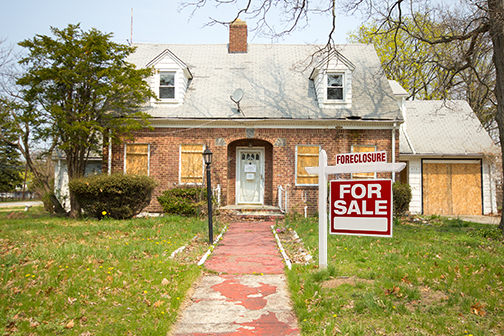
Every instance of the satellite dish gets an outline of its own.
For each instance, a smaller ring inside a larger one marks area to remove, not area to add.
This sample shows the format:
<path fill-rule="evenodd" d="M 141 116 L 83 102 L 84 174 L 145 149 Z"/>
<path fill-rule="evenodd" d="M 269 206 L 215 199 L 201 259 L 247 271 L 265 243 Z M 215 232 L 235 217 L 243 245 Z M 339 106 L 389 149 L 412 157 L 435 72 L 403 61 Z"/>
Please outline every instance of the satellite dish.
<path fill-rule="evenodd" d="M 239 113 L 241 112 L 243 113 L 240 108 L 240 102 L 242 99 L 244 94 L 242 89 L 236 89 L 230 97 L 230 98 L 233 102 L 237 104 L 237 109 Z"/>
<path fill-rule="evenodd" d="M 233 93 L 231 97 L 230 97 L 232 101 L 238 104 L 242 99 L 243 97 L 243 90 L 241 89 L 236 89 Z"/>

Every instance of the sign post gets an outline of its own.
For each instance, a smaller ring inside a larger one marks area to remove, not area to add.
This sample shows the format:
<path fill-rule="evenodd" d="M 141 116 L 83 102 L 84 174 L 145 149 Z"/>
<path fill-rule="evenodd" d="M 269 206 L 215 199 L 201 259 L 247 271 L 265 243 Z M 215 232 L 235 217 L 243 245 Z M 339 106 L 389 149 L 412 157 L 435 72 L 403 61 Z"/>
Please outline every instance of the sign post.
<path fill-rule="evenodd" d="M 319 267 L 323 268 L 327 268 L 327 218 L 328 220 L 327 211 L 327 176 L 325 172 L 325 168 L 327 168 L 327 155 L 324 149 L 319 153 L 319 206 L 318 204 L 319 212 Z"/>
<path fill-rule="evenodd" d="M 404 163 L 386 163 L 386 152 L 358 153 L 353 153 L 341 154 L 337 156 L 337 162 L 341 164 L 334 166 L 327 166 L 327 155 L 324 149 L 319 152 L 319 167 L 305 167 L 306 171 L 310 174 L 318 174 L 319 176 L 319 243 L 319 268 L 327 268 L 327 221 L 328 217 L 327 208 L 327 174 L 381 172 L 399 172 L 407 165 Z M 354 192 L 355 196 L 364 198 L 364 195 L 361 196 L 363 187 L 355 187 Z M 350 208 L 351 200 L 345 213 L 353 215 L 356 210 Z M 383 204 L 379 202 L 376 209 L 379 215 L 383 210 Z M 377 193 L 376 189 L 371 189 L 370 197 L 376 197 Z M 342 212 L 343 203 L 338 203 L 339 208 L 336 210 Z M 371 211 L 367 204 L 366 202 L 366 212 Z M 331 229 L 333 226 L 333 217 L 331 214 Z M 336 199 L 330 201 L 333 207 Z M 367 230 L 367 232 L 377 231 L 381 232 L 381 230 Z M 348 234 L 350 233 L 334 232 L 336 234 Z M 346 195 L 347 186 L 342 193 Z M 363 180 L 355 180 L 362 184 Z M 384 201 L 379 198 L 374 201 Z M 341 225 L 338 220 L 338 227 Z M 366 180 L 370 182 L 376 180 Z M 391 237 L 392 230 L 389 232 Z M 349 188 L 351 193 L 352 187 Z M 390 207 L 392 206 L 390 200 Z"/>

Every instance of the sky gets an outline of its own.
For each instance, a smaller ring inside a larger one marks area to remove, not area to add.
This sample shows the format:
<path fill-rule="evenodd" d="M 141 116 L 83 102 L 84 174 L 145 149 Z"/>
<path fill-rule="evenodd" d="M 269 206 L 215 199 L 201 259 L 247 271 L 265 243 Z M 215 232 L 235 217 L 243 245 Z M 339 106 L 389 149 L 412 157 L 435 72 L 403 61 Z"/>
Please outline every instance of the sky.
<path fill-rule="evenodd" d="M 133 43 L 170 43 L 211 44 L 228 43 L 228 28 L 221 25 L 203 27 L 209 20 L 209 16 L 229 22 L 235 17 L 237 6 L 233 5 L 216 9 L 211 5 L 199 10 L 191 17 L 192 10 L 187 8 L 180 11 L 179 0 L 42 0 L 0 0 L 0 39 L 4 39 L 8 45 L 14 45 L 23 40 L 33 38 L 36 34 L 51 35 L 50 26 L 62 29 L 69 24 L 80 23 L 84 30 L 95 28 L 106 33 L 113 33 L 113 41 L 126 44 L 130 40 L 131 30 L 131 12 L 133 8 Z M 290 36 L 274 43 L 291 43 L 295 44 L 312 43 L 325 43 L 331 27 L 329 15 L 321 15 L 314 18 L 308 27 L 294 33 Z M 359 17 L 346 17 L 338 14 L 335 43 L 346 43 L 347 31 L 356 29 L 362 22 Z M 249 31 L 249 43 L 272 43 L 271 39 L 256 36 Z M 250 29 L 254 23 L 247 20 Z"/>

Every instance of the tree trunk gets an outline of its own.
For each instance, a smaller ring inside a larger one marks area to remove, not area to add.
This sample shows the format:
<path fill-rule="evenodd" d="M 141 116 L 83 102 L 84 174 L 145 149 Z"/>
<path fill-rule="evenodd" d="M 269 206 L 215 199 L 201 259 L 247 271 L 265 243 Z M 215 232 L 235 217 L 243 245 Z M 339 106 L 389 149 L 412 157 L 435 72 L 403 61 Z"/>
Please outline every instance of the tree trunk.
<path fill-rule="evenodd" d="M 504 158 L 504 76 L 504 0 L 488 0 L 489 17 L 490 27 L 490 33 L 493 45 L 493 60 L 496 71 L 496 81 L 495 94 L 497 102 L 497 109 L 495 119 L 499 129 L 499 136 L 500 140 L 502 157 Z M 504 233 L 504 218 L 502 215 L 499 227 Z M 503 195 L 503 202 L 504 200 L 504 193 Z"/>
<path fill-rule="evenodd" d="M 27 165 L 30 169 L 34 175 L 36 179 L 40 182 L 43 188 L 45 193 L 50 195 L 50 199 L 54 207 L 56 214 L 61 215 L 66 215 L 66 210 L 62 206 L 58 199 L 54 194 L 54 191 L 48 181 L 49 180 L 42 175 L 38 170 L 32 160 L 29 151 L 25 151 L 19 143 L 17 146 L 26 160 Z"/>
<path fill-rule="evenodd" d="M 79 149 L 66 151 L 68 174 L 69 181 L 79 178 L 84 176 L 85 167 L 85 163 L 80 154 L 82 152 L 79 145 Z M 81 208 L 73 192 L 69 189 L 70 210 L 69 217 L 75 219 L 81 217 Z"/>

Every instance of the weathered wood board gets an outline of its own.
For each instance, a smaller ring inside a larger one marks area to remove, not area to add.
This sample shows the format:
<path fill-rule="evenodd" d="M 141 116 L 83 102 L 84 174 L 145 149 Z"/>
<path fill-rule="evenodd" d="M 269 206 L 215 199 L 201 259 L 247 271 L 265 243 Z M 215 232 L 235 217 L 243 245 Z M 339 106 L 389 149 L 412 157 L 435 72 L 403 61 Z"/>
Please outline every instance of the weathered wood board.
<path fill-rule="evenodd" d="M 423 213 L 427 215 L 435 214 L 442 215 L 482 215 L 481 184 L 481 164 L 477 163 L 423 163 Z"/>

